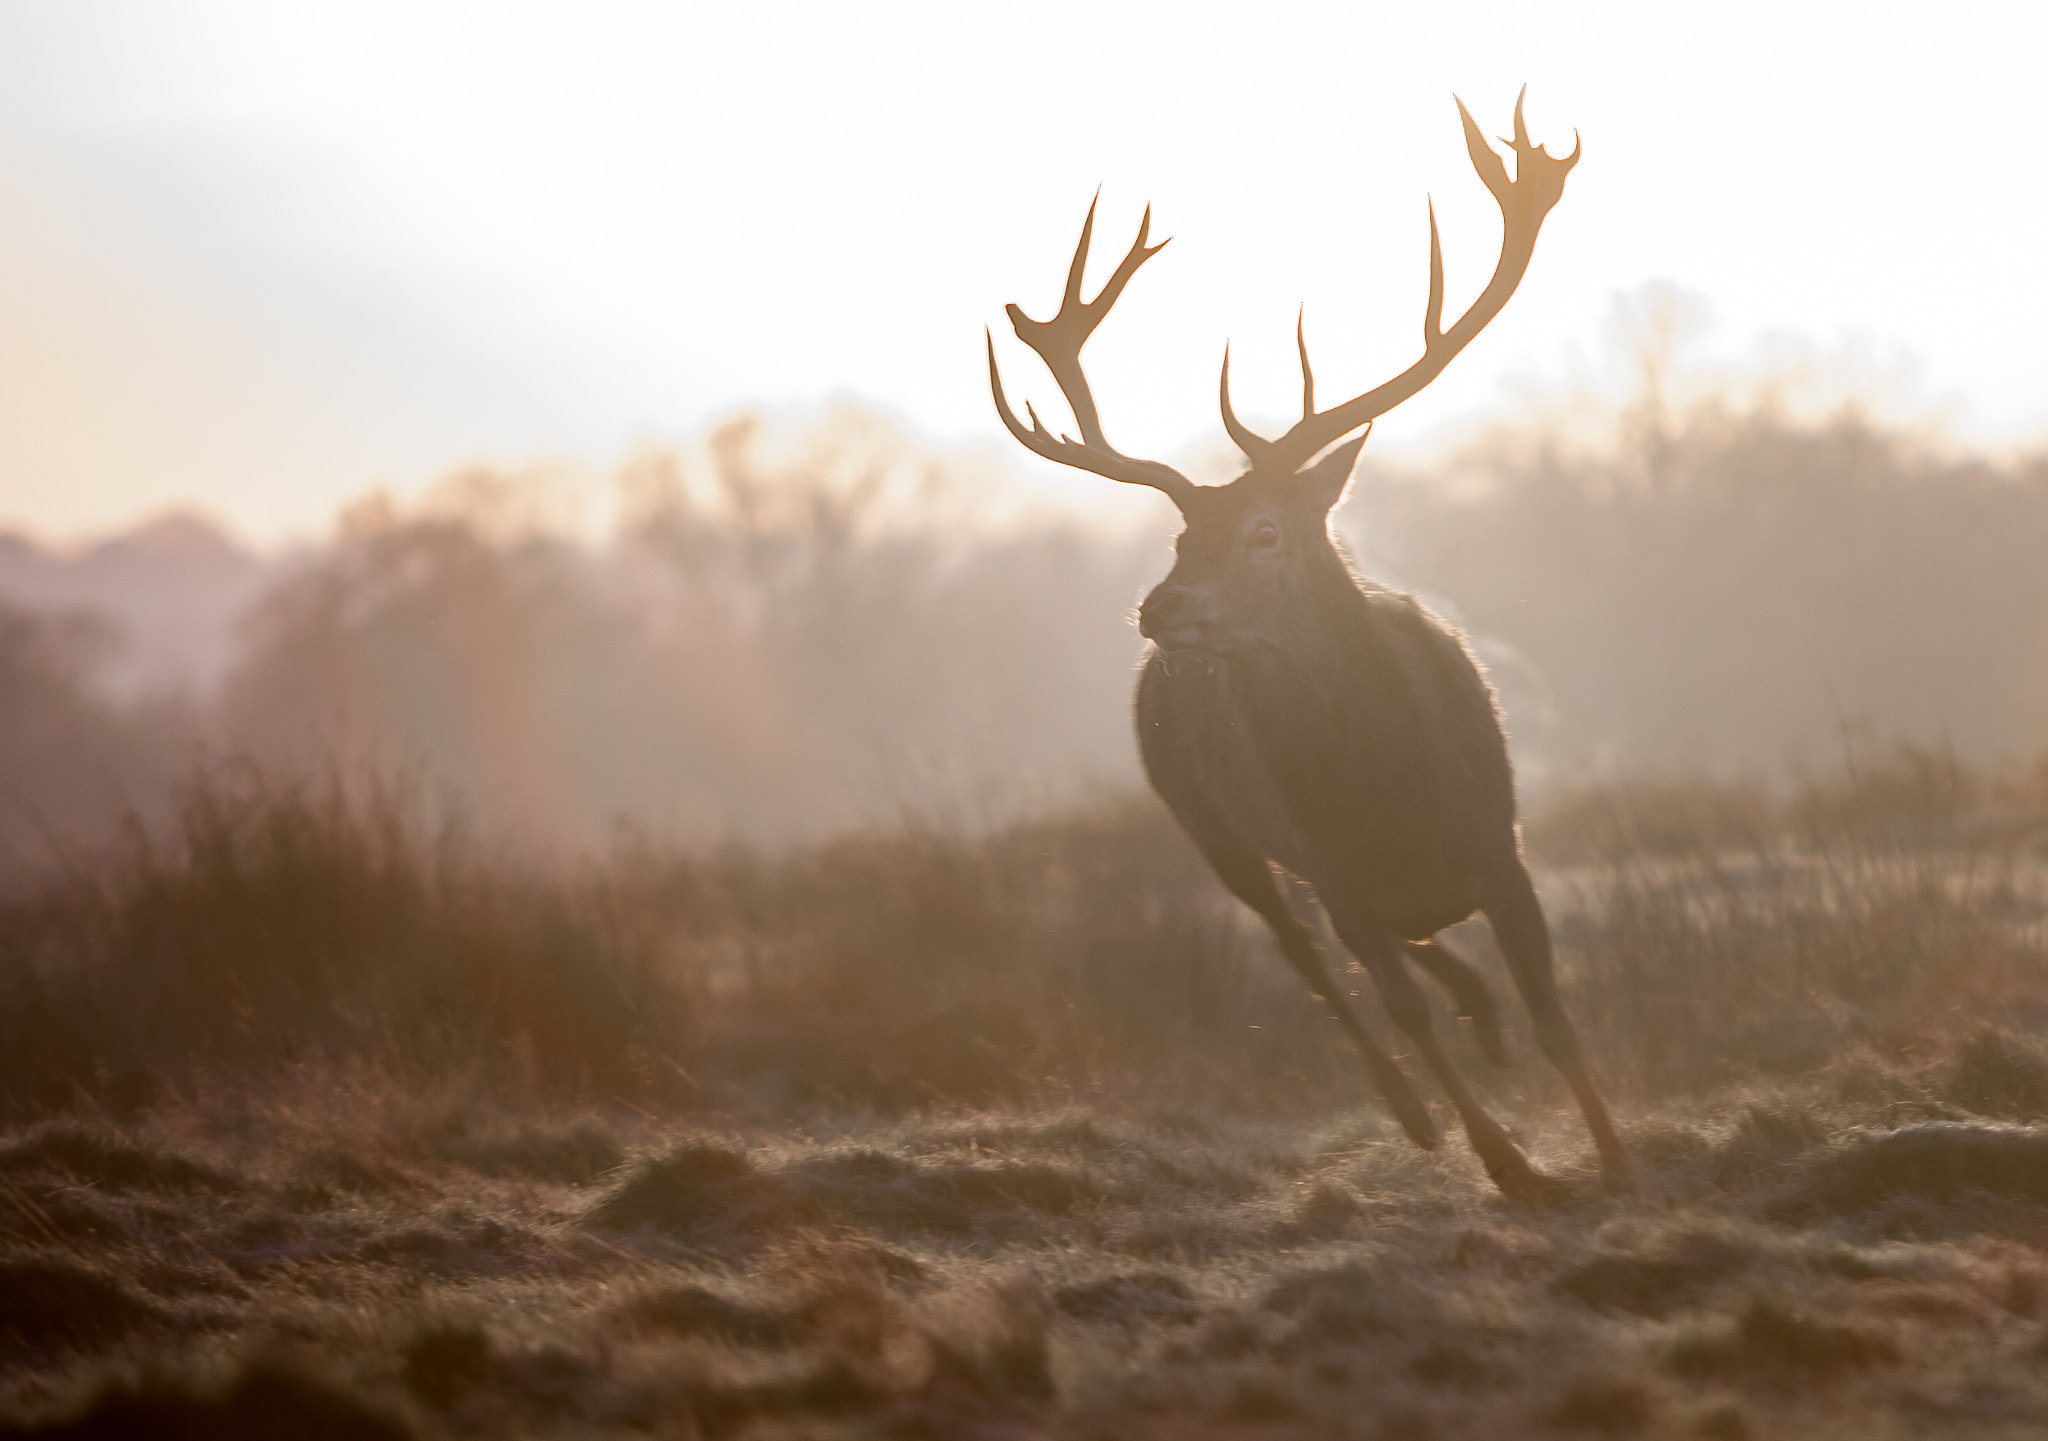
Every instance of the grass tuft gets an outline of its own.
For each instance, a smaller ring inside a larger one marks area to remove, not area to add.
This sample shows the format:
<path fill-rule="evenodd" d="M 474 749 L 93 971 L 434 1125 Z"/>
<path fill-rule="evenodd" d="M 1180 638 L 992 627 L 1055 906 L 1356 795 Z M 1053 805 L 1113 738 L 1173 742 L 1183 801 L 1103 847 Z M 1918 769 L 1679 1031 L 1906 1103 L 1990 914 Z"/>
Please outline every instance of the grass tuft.
<path fill-rule="evenodd" d="M 1598 1254 L 1563 1270 L 1554 1284 L 1559 1291 L 1597 1310 L 1622 1312 L 1662 1321 L 1679 1308 L 1699 1302 L 1721 1283 L 1748 1270 L 1760 1259 L 1755 1247 L 1742 1245 L 1722 1233 L 1690 1231 L 1671 1236 L 1655 1249 L 1644 1253 Z"/>
<path fill-rule="evenodd" d="M 86 1182 L 106 1191 L 175 1195 L 194 1192 L 231 1193 L 246 1189 L 245 1183 L 186 1157 L 141 1145 L 123 1136 L 75 1122 L 51 1121 L 30 1130 L 0 1148 L 0 1177 L 14 1177 L 54 1172 L 72 1181 Z"/>
<path fill-rule="evenodd" d="M 1955 1047 L 1955 1068 L 1946 1088 L 1947 1100 L 1978 1115 L 2017 1121 L 2048 1120 L 2048 1047 L 1985 1024 L 1962 1038 Z"/>
<path fill-rule="evenodd" d="M 1169 1273 L 1155 1272 L 1119 1274 L 1063 1286 L 1052 1292 L 1051 1302 L 1061 1313 L 1083 1322 L 1190 1322 L 1198 1318 L 1201 1311 L 1185 1281 Z"/>
<path fill-rule="evenodd" d="M 1623 1378 L 1589 1377 L 1574 1381 L 1565 1388 L 1556 1400 L 1539 1412 L 1538 1419 L 1553 1428 L 1566 1431 L 1612 1435 L 1636 1434 L 1650 1427 L 1657 1412 L 1650 1392 L 1639 1382 Z"/>
<path fill-rule="evenodd" d="M 30 1255 L 0 1259 L 0 1347 L 18 1357 L 60 1349 L 107 1345 L 140 1331 L 162 1327 L 168 1319 L 162 1310 L 95 1266 L 60 1256 Z"/>
<path fill-rule="evenodd" d="M 1757 1294 L 1731 1322 L 1724 1317 L 1702 1325 L 1673 1344 L 1668 1361 L 1674 1372 L 1690 1378 L 1749 1379 L 1797 1385 L 1833 1374 L 1894 1363 L 1901 1358 L 1895 1342 L 1876 1331 L 1819 1317 L 1781 1298 Z"/>
<path fill-rule="evenodd" d="M 46 1441 L 105 1441 L 109 1438 L 150 1438 L 154 1441 L 271 1441 L 284 1436 L 300 1441 L 413 1441 L 413 1428 L 328 1381 L 276 1365 L 259 1363 L 249 1366 L 218 1392 L 194 1390 L 169 1375 L 109 1386 L 72 1417 L 27 1426 L 0 1421 L 0 1437 L 36 1437 Z"/>
<path fill-rule="evenodd" d="M 739 1209 L 761 1195 L 766 1186 L 745 1154 L 712 1142 L 694 1140 L 679 1144 L 660 1156 L 642 1161 L 600 1200 L 590 1213 L 594 1223 L 611 1229 L 631 1229 L 642 1226 L 689 1235 L 718 1226 Z"/>
<path fill-rule="evenodd" d="M 1849 1136 L 1805 1163 L 1802 1177 L 1779 1209 L 1790 1212 L 1806 1206 L 1838 1214 L 1870 1210 L 1902 1197 L 1939 1202 L 1959 1202 L 1976 1193 L 2048 1204 L 2048 1127 L 2024 1127 L 1986 1122 L 1923 1122 L 1889 1131 L 1864 1131 Z"/>

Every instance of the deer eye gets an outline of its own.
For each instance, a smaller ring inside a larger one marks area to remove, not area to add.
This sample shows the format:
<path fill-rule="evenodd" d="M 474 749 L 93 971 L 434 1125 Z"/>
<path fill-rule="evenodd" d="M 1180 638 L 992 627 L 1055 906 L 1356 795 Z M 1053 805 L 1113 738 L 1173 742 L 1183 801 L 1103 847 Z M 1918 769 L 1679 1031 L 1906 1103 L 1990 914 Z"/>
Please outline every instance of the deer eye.
<path fill-rule="evenodd" d="M 1279 548 L 1281 541 L 1280 528 L 1270 520 L 1259 521 L 1250 533 L 1248 543 L 1249 548 L 1255 551 L 1269 551 Z"/>

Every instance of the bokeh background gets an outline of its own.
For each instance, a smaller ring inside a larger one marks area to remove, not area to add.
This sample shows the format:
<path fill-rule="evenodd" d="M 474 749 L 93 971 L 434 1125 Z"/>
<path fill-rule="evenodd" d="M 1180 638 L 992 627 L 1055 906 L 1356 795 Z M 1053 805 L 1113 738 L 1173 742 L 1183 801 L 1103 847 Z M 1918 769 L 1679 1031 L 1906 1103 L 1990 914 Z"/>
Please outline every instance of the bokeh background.
<path fill-rule="evenodd" d="M 0 26 L 0 837 L 15 858 L 38 858 L 158 814 L 196 758 L 244 757 L 286 771 L 375 760 L 528 844 L 576 850 L 620 834 L 790 841 L 923 811 L 972 822 L 1137 777 L 1126 728 L 1134 601 L 1165 566 L 1172 511 L 1160 497 L 1040 463 L 1008 442 L 988 405 L 980 335 L 1010 299 L 1049 312 L 1083 211 L 1100 186 L 1099 277 L 1148 204 L 1173 245 L 1146 269 L 1088 353 L 1113 439 L 1214 481 L 1232 473 L 1211 398 L 1226 337 L 1241 409 L 1281 423 L 1296 403 L 1290 324 L 1302 303 L 1327 396 L 1362 390 L 1412 359 L 1426 282 L 1426 196 L 1442 221 L 1452 307 L 1470 300 L 1491 268 L 1499 222 L 1464 153 L 1452 93 L 1499 135 L 1525 82 L 1534 137 L 1584 154 L 1514 303 L 1431 390 L 1381 423 L 1341 525 L 1366 570 L 1421 594 L 1471 631 L 1504 697 L 1526 792 L 1626 770 L 1792 777 L 1901 740 L 2020 776 L 2048 746 L 2048 405 L 2032 350 L 2048 314 L 2048 203 L 2031 183 L 2033 17 L 2019 6 L 1952 6 L 1937 37 L 1912 9 L 1726 5 L 1709 17 L 1624 6 L 943 7 L 939 6 L 11 4 Z M 1057 410 L 1057 393 L 1024 349 L 1000 335 L 1013 389 Z"/>

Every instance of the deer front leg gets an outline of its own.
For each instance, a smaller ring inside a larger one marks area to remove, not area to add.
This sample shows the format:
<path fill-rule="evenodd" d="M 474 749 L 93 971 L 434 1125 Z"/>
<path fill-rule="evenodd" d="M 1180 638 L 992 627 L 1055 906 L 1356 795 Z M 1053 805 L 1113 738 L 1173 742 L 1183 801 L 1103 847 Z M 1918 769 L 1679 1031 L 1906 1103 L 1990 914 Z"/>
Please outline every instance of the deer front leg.
<path fill-rule="evenodd" d="M 1176 815 L 1224 885 L 1266 921 L 1288 963 L 1343 1026 L 1363 1056 L 1379 1092 L 1408 1136 L 1418 1145 L 1431 1150 L 1440 1144 L 1439 1134 L 1428 1109 L 1399 1065 L 1376 1043 L 1355 1014 L 1330 973 L 1314 937 L 1291 910 L 1267 861 L 1218 824 L 1190 823 L 1188 815 L 1175 806 Z"/>
<path fill-rule="evenodd" d="M 1615 1130 L 1607 1108 L 1585 1064 L 1577 1035 L 1562 1005 L 1555 978 L 1552 945 L 1545 917 L 1526 867 L 1516 857 L 1488 881 L 1481 904 L 1509 968 L 1531 1014 L 1538 1045 L 1572 1090 L 1597 1148 L 1610 1189 L 1625 1190 L 1633 1186 L 1631 1164 Z"/>
<path fill-rule="evenodd" d="M 1546 1201 L 1559 1189 L 1556 1182 L 1536 1172 L 1518 1146 L 1474 1098 L 1435 1035 L 1430 1004 L 1412 974 L 1405 968 L 1401 942 L 1340 902 L 1330 910 L 1340 938 L 1373 976 L 1389 1015 L 1414 1042 L 1458 1112 L 1468 1137 L 1488 1174 L 1504 1195 L 1523 1201 Z"/>

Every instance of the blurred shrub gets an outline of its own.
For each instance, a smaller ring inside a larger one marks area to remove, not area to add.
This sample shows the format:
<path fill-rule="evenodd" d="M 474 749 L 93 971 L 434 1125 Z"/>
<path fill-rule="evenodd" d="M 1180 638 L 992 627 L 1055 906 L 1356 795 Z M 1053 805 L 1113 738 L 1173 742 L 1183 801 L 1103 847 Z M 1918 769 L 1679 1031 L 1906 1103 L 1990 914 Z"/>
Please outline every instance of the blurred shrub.
<path fill-rule="evenodd" d="M 86 814 L 106 816 L 129 804 L 148 804 L 164 795 L 189 762 L 189 749 L 200 733 L 197 709 L 173 697 L 125 705 L 110 702 L 94 689 L 95 676 L 121 647 L 122 635 L 105 617 L 88 611 L 49 613 L 0 600 L 0 875 L 10 878 L 26 863 L 72 841 L 72 819 Z"/>
<path fill-rule="evenodd" d="M 0 1105 L 33 1110 L 80 1092 L 129 1106 L 203 1072 L 359 1063 L 414 1078 L 460 1073 L 501 1085 L 721 1109 L 880 1108 L 1155 1087 L 1239 1109 L 1296 1111 L 1370 1104 L 1371 1087 L 1340 1033 L 1277 957 L 1262 926 L 1222 890 L 1156 799 L 1120 792 L 991 828 L 912 820 L 791 850 L 681 848 L 626 834 L 601 861 L 538 861 L 480 842 L 421 787 L 337 772 L 310 784 L 242 765 L 204 771 L 188 789 L 169 838 L 134 828 L 118 851 L 0 907 Z M 1930 793 L 1947 840 L 1933 844 L 1919 811 L 1869 827 L 1857 786 L 1891 798 L 1916 761 L 1819 780 L 1788 802 L 1738 787 L 1736 805 L 1710 804 L 1699 787 L 1618 786 L 1605 811 L 1630 816 L 1605 850 L 1546 881 L 1567 1004 L 1616 1095 L 1648 1099 L 1811 1070 L 1870 1047 L 1882 1057 L 1939 1052 L 1958 1023 L 2048 1027 L 2048 866 L 2028 830 L 1977 825 L 2000 791 L 1971 778 L 1974 809 L 1951 815 L 1944 788 Z M 1511 1002 L 1502 1009 L 1523 1039 L 1508 1073 L 1468 1060 L 1467 1073 L 1495 1092 L 1554 1099 L 1559 1092 Z M 1661 794 L 1726 825 L 1698 829 L 1625 811 Z M 2031 1083 L 1981 1060 L 1971 1094 L 2019 1094 Z M 1353 972 L 1353 993 L 1373 1013 L 1372 986 Z"/>
<path fill-rule="evenodd" d="M 1534 854 L 1553 864 L 1582 864 L 1645 856 L 1698 855 L 1761 845 L 1778 831 L 1782 804 L 1765 783 L 1755 777 L 1726 780 L 1694 772 L 1675 774 L 1651 773 L 1580 781 L 1551 788 L 1527 811 L 1523 824 L 1525 842 Z"/>
<path fill-rule="evenodd" d="M 1533 818 L 1527 835 L 1537 856 L 1574 864 L 1553 899 L 1574 1015 L 1583 1017 L 1626 1088 L 1645 1095 L 1686 1093 L 1737 1079 L 1804 1073 L 1864 1044 L 1889 1057 L 1929 1048 L 1933 1034 L 1971 1016 L 2048 1027 L 2048 845 L 2048 806 L 2035 807 L 2024 786 L 1993 784 L 1942 753 L 1902 744 L 1885 754 L 1777 794 L 1756 783 L 1633 781 L 1579 788 Z"/>
<path fill-rule="evenodd" d="M 1296 1093 L 1348 1083 L 1353 1063 L 1297 980 L 1267 959 L 1264 929 L 1222 891 L 1164 809 L 1149 796 L 1118 796 L 990 832 L 964 832 L 913 822 L 891 831 L 855 835 L 779 859 L 732 851 L 707 863 L 662 856 L 627 857 L 615 872 L 615 902 L 625 914 L 666 917 L 696 958 L 703 1032 L 695 1053 L 722 1074 L 755 1077 L 791 1098 L 840 1097 L 885 1104 L 1068 1088 L 1140 1078 L 1207 1089 L 1220 1082 Z"/>
<path fill-rule="evenodd" d="M 1057 524 L 995 529 L 975 522 L 966 480 L 861 434 L 825 433 L 794 458 L 765 459 L 751 420 L 715 431 L 702 474 L 663 453 L 642 458 L 624 476 L 627 505 L 610 540 L 594 548 L 542 528 L 505 522 L 509 479 L 471 473 L 443 501 L 408 515 L 388 506 L 359 508 L 330 545 L 274 590 L 251 620 L 247 655 L 223 692 L 220 727 L 270 765 L 301 769 L 340 749 L 426 769 L 488 815 L 550 842 L 590 843 L 621 817 L 663 836 L 814 837 L 915 803 L 978 802 L 991 791 L 1070 786 L 1080 777 L 1135 775 L 1126 717 L 1135 638 L 1126 617 L 1147 559 Z"/>
<path fill-rule="evenodd" d="M 486 847 L 402 785 L 372 775 L 298 782 L 246 764 L 203 771 L 187 789 L 168 840 L 136 828 L 101 866 L 75 871 L 0 909 L 0 1102 L 33 1110 L 82 1091 L 115 1105 L 145 1101 L 168 1081 L 209 1071 L 361 1062 L 408 1077 L 464 1072 L 516 1086 L 717 1104 L 843 1101 L 888 1107 L 1143 1079 L 1210 1087 L 1255 1075 L 1301 1100 L 1352 1064 L 1292 977 L 1258 959 L 1264 943 L 1150 797 L 1113 801 L 988 833 L 909 823 L 777 856 L 736 846 L 698 854 L 627 840 L 606 864 L 540 865 Z"/>
<path fill-rule="evenodd" d="M 365 1061 L 403 1073 L 475 1067 L 566 1086 L 635 1087 L 652 1037 L 675 1018 L 679 997 L 577 910 L 573 878 L 541 877 L 501 857 L 489 864 L 457 827 L 433 825 L 424 807 L 394 783 L 379 779 L 296 781 L 244 765 L 203 770 L 187 786 L 168 840 L 136 827 L 99 867 L 70 872 L 0 910 L 0 1089 L 17 1103 L 62 1097 L 71 1087 L 132 1093 L 137 1079 L 211 1066 L 277 1067 L 310 1060 Z"/>
<path fill-rule="evenodd" d="M 2038 754 L 2048 733 L 2048 488 L 2048 457 L 1957 456 L 1850 407 L 1818 422 L 1789 416 L 1771 402 L 1712 395 L 1686 408 L 1662 408 L 1653 392 L 1599 419 L 1590 443 L 1540 413 L 1527 424 L 1500 427 L 1442 463 L 1406 474 L 1368 461 L 1349 511 L 1367 571 L 1429 595 L 1501 657 L 1510 722 L 1546 778 L 1569 778 L 1592 762 L 1617 773 L 1667 769 L 1690 762 L 1721 776 L 1740 766 L 1829 765 L 1844 719 L 1952 750 L 1971 765 Z"/>
<path fill-rule="evenodd" d="M 479 468 L 453 476 L 420 504 L 365 501 L 319 547 L 275 561 L 216 697 L 137 708 L 113 697 L 105 644 L 71 621 L 18 610 L 0 628 L 0 837 L 19 853 L 44 832 L 101 840 L 123 802 L 160 812 L 197 737 L 304 775 L 340 753 L 433 776 L 482 815 L 541 844 L 590 847 L 621 820 L 665 839 L 806 842 L 913 807 L 990 810 L 1138 776 L 1128 730 L 1133 602 L 1168 563 L 1163 542 L 1003 508 L 1021 491 L 983 463 L 943 454 L 849 407 L 791 431 L 742 416 L 686 452 L 648 452 L 620 470 L 618 511 L 601 539 L 583 537 L 551 516 L 545 479 Z M 1758 801 L 1729 779 L 1828 769 L 1845 728 L 1902 737 L 1975 770 L 2041 751 L 2048 713 L 2048 460 L 1955 455 L 1850 409 L 1824 420 L 1793 418 L 1766 398 L 1665 405 L 1650 391 L 1573 434 L 1544 411 L 1409 473 L 1368 458 L 1347 511 L 1369 572 L 1420 591 L 1471 630 L 1501 689 L 1526 791 L 1542 794 L 1589 774 L 1684 775 L 1634 808 L 1633 840 L 1656 850 L 1703 830 L 1739 842 Z M 99 547 L 95 573 L 129 609 L 170 571 L 109 571 L 119 547 Z M 1857 783 L 1863 824 L 1882 824 L 1873 808 L 1928 805 Z M 1934 767 L 1906 785 L 1946 785 Z"/>

